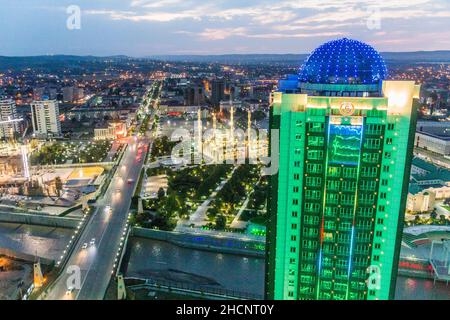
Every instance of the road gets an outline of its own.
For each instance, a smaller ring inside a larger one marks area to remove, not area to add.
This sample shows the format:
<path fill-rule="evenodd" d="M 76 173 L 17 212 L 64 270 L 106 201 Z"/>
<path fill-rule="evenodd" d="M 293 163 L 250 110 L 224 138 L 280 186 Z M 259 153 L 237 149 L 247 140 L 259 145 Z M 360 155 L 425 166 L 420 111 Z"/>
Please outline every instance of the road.
<path fill-rule="evenodd" d="M 137 138 L 132 136 L 127 140 L 128 147 L 103 198 L 97 201 L 96 208 L 91 219 L 86 227 L 60 276 L 51 287 L 49 292 L 45 299 L 54 300 L 69 300 L 73 299 L 86 300 L 102 300 L 108 286 L 116 257 L 117 251 L 123 235 L 123 231 L 126 223 L 135 185 L 138 183 L 140 172 L 145 160 L 145 151 L 150 141 L 148 137 Z M 81 286 L 79 290 L 75 289 L 71 294 L 66 294 L 67 289 L 72 285 L 67 280 L 73 279 L 72 274 L 68 272 L 71 266 L 79 266 L 81 273 Z M 95 245 L 82 250 L 83 243 L 90 243 L 91 239 L 95 239 Z M 112 209 L 108 214 L 108 205 Z"/>

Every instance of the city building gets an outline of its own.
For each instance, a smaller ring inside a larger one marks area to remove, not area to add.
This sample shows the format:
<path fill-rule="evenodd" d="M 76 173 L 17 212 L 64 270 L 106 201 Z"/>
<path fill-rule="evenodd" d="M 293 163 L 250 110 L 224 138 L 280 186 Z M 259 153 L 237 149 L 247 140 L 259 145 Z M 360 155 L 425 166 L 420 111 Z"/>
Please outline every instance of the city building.
<path fill-rule="evenodd" d="M 407 210 L 411 212 L 423 212 L 432 211 L 435 205 L 435 200 L 442 200 L 450 198 L 450 172 L 448 169 L 441 167 L 417 157 L 412 160 L 411 177 L 407 205 Z"/>
<path fill-rule="evenodd" d="M 74 99 L 74 88 L 72 87 L 64 87 L 63 90 L 63 102 L 72 102 Z"/>
<path fill-rule="evenodd" d="M 0 100 L 0 139 L 4 139 L 13 138 L 15 134 L 19 132 L 19 123 L 17 115 L 15 102 L 11 99 Z"/>
<path fill-rule="evenodd" d="M 94 129 L 94 140 L 114 140 L 125 137 L 127 134 L 127 128 L 125 123 L 120 121 L 113 121 L 115 122 L 110 122 L 106 124 L 99 125 L 95 128 Z"/>
<path fill-rule="evenodd" d="M 415 140 L 415 146 L 420 148 L 434 152 L 440 155 L 446 156 L 450 156 L 450 122 L 423 121 L 419 121 L 417 125 L 417 130 Z"/>
<path fill-rule="evenodd" d="M 273 93 L 270 118 L 272 167 L 279 161 L 277 174 L 271 176 L 268 205 L 270 216 L 267 236 L 266 299 L 310 299 L 363 300 L 392 299 L 394 295 L 407 197 L 417 112 L 413 106 L 413 99 L 418 97 L 420 88 L 412 81 L 388 81 L 385 63 L 379 53 L 367 44 L 345 38 L 326 43 L 315 50 L 306 61 L 296 81 L 291 76 L 287 82 L 280 81 L 278 92 Z"/>
<path fill-rule="evenodd" d="M 73 91 L 73 97 L 74 101 L 78 101 L 84 98 L 84 89 L 82 88 L 74 88 Z"/>
<path fill-rule="evenodd" d="M 224 100 L 226 101 L 221 101 L 220 104 L 219 112 L 223 112 L 225 110 L 229 111 L 232 108 L 230 107 L 234 107 L 236 109 L 240 109 L 244 106 L 243 105 L 242 101 L 238 100 Z"/>
<path fill-rule="evenodd" d="M 61 128 L 59 110 L 58 102 L 55 100 L 44 100 L 39 101 L 35 101 L 31 104 L 32 120 L 33 128 L 35 136 L 44 137 L 56 137 L 61 135 Z"/>
<path fill-rule="evenodd" d="M 211 82 L 211 96 L 210 100 L 213 105 L 215 106 L 219 106 L 220 102 L 225 99 L 225 80 L 223 79 L 213 79 Z"/>
<path fill-rule="evenodd" d="M 196 106 L 203 105 L 205 102 L 205 93 L 203 87 L 194 85 L 186 86 L 188 87 L 184 89 L 184 101 L 185 105 L 190 106 Z"/>
<path fill-rule="evenodd" d="M 42 99 L 43 95 L 44 97 L 45 88 L 43 87 L 37 87 L 39 88 L 34 88 L 33 91 L 33 98 L 34 100 L 38 100 Z"/>

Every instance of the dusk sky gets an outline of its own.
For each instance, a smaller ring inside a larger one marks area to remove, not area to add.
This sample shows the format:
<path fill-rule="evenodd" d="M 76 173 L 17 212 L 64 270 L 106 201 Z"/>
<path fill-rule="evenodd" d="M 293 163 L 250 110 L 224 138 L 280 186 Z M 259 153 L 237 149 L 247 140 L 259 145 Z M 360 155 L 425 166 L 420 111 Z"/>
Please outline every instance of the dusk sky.
<path fill-rule="evenodd" d="M 342 37 L 354 38 L 369 43 L 381 51 L 450 50 L 450 0 L 286 0 L 274 1 L 252 0 L 84 0 L 0 0 L 0 55 L 15 56 L 50 54 L 99 55 L 101 56 L 122 54 L 139 57 L 148 55 L 171 54 L 307 53 L 325 41 Z M 69 15 L 66 8 L 74 4 L 81 9 L 80 28 L 70 29 L 66 26 Z"/>

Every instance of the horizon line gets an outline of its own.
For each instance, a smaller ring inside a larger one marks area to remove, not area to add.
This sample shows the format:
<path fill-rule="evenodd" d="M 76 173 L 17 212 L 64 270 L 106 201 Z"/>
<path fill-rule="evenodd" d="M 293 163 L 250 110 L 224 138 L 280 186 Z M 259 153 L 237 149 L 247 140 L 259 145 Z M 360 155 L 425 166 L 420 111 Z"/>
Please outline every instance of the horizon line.
<path fill-rule="evenodd" d="M 156 54 L 151 54 L 136 56 L 135 55 L 119 54 L 98 55 L 92 54 L 75 54 L 65 53 L 45 54 L 23 55 L 0 55 L 0 57 L 5 58 L 25 58 L 42 57 L 63 56 L 86 57 L 108 58 L 109 57 L 119 57 L 121 56 L 131 58 L 140 59 L 152 57 L 177 56 L 196 56 L 200 57 L 213 56 L 235 56 L 252 55 L 256 56 L 273 55 L 308 55 L 312 52 L 308 52 L 306 53 L 218 53 L 204 54 L 192 53 Z M 398 54 L 403 53 L 407 54 L 412 53 L 423 53 L 446 52 L 450 53 L 450 49 L 443 49 L 439 50 L 426 50 L 404 51 L 380 51 L 379 54 Z"/>

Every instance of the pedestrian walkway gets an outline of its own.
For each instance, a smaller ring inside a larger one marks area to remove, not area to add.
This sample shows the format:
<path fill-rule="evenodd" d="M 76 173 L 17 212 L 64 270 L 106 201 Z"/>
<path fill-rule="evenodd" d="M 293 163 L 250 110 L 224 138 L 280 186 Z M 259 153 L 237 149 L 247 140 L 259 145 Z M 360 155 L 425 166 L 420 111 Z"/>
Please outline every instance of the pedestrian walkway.
<path fill-rule="evenodd" d="M 205 225 L 208 223 L 207 216 L 207 211 L 211 202 L 216 198 L 217 194 L 225 185 L 229 181 L 229 177 L 228 179 L 222 181 L 219 185 L 201 205 L 197 208 L 195 212 L 190 215 L 189 220 L 181 219 L 177 220 L 177 226 L 174 231 L 179 231 L 179 228 L 186 226 L 192 226 L 200 227 Z M 236 166 L 231 173 L 230 176 L 231 177 L 236 169 Z"/>

